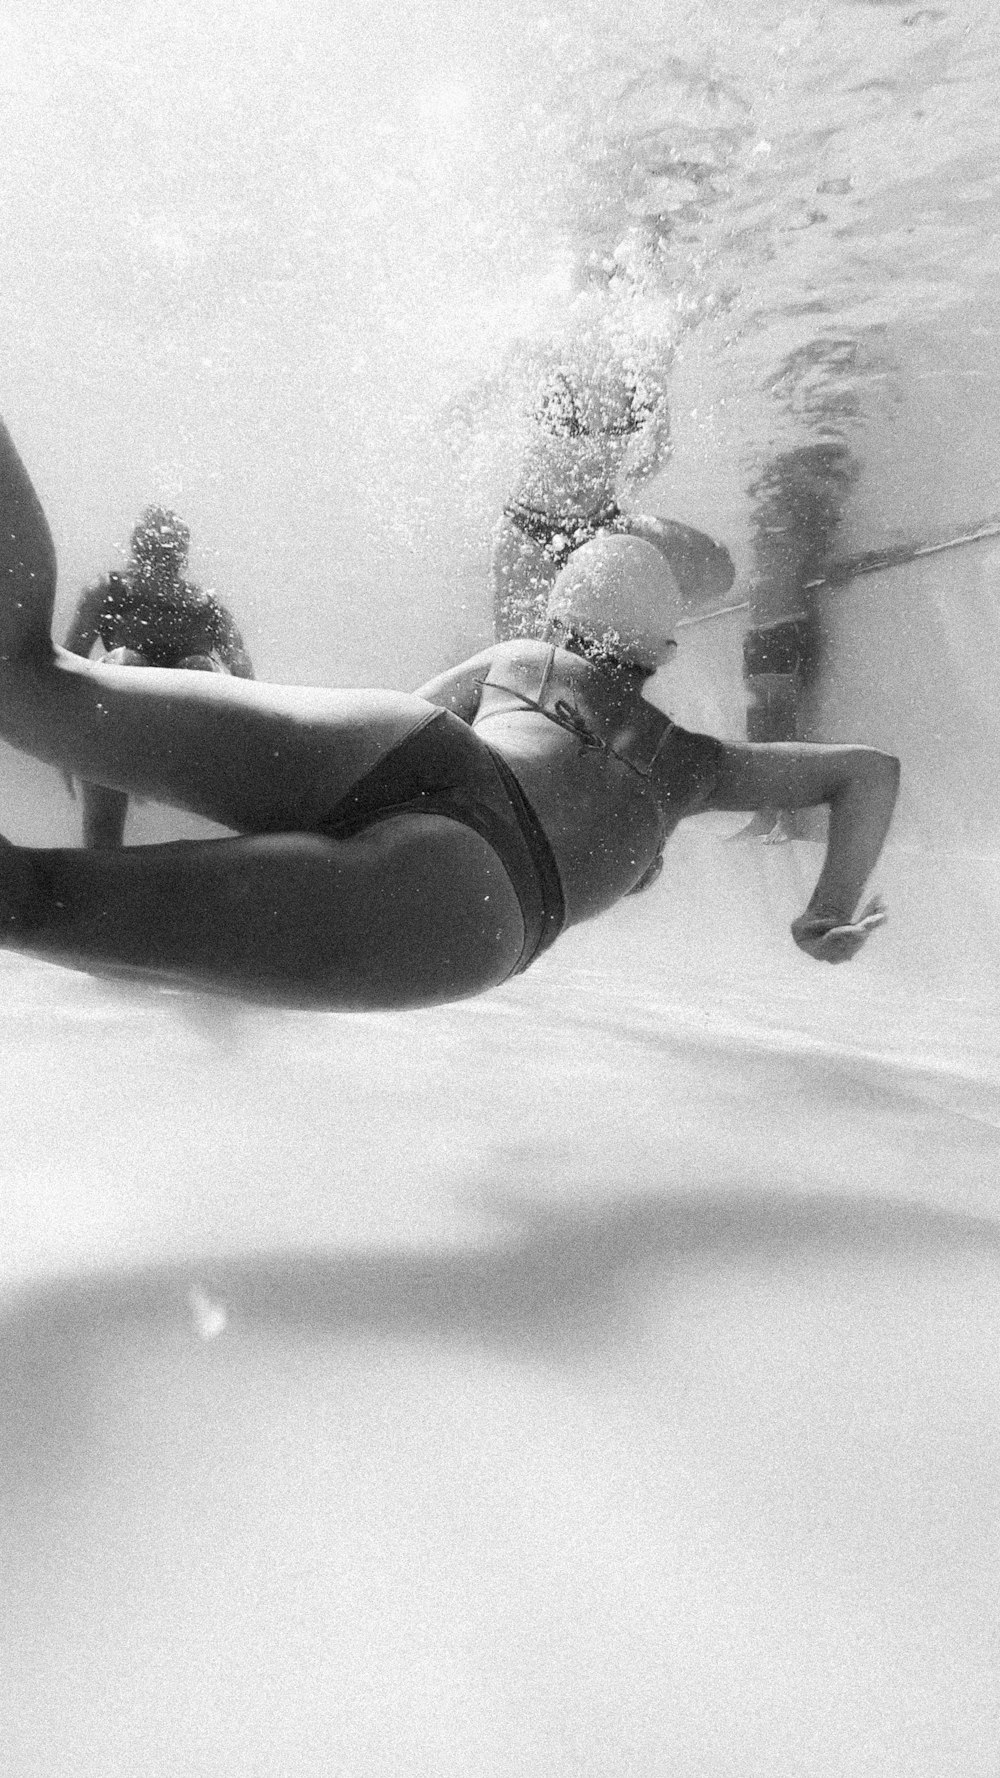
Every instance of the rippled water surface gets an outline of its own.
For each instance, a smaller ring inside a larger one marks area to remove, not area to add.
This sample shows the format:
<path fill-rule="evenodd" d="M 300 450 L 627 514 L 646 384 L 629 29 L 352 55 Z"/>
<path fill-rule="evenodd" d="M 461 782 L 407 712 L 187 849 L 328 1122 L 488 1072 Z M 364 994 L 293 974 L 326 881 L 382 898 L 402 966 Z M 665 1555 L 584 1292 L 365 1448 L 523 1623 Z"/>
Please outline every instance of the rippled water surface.
<path fill-rule="evenodd" d="M 903 318 L 947 331 L 960 305 L 991 293 L 996 239 L 998 20 L 988 5 L 673 5 L 464 7 L 278 7 L 101 8 L 9 7 L 3 29 L 5 248 L 2 311 L 8 347 L 7 408 L 53 506 L 67 589 L 100 566 L 152 485 L 185 504 L 209 567 L 255 615 L 265 670 L 318 677 L 404 672 L 477 633 L 484 535 L 502 486 L 504 440 L 490 401 L 456 462 L 441 442 L 441 404 L 498 371 L 515 341 L 597 326 L 666 348 L 698 339 L 716 442 L 738 453 L 743 485 L 770 443 L 855 426 L 886 378 L 886 328 Z M 595 317 L 568 302 L 569 268 L 588 259 L 622 268 Z"/>

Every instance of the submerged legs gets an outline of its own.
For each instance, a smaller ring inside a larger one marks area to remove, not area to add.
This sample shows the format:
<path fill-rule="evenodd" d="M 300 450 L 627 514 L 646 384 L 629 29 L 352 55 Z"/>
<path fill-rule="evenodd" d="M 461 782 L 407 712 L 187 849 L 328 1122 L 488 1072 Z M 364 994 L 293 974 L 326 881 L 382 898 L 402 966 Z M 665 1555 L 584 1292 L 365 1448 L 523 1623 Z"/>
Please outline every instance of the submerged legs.
<path fill-rule="evenodd" d="M 24 953 L 92 973 L 151 979 L 207 989 L 255 1002 L 313 1009 L 362 1010 L 425 1005 L 478 993 L 506 979 L 519 957 L 524 929 L 516 896 L 497 856 L 480 836 L 444 817 L 403 814 L 348 842 L 296 832 L 101 851 L 0 847 L 0 919 L 8 946 Z"/>

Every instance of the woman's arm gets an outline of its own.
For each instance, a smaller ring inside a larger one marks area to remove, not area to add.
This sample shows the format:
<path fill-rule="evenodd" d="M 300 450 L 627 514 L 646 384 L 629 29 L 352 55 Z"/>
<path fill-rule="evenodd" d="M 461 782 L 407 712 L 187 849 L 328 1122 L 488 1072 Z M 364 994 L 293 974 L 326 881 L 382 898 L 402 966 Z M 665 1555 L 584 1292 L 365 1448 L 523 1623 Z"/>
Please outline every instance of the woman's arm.
<path fill-rule="evenodd" d="M 827 804 L 830 812 L 826 854 L 817 884 L 802 916 L 792 924 L 793 936 L 802 949 L 821 960 L 836 962 L 850 958 L 885 915 L 879 901 L 870 903 L 857 921 L 854 915 L 865 884 L 877 862 L 890 825 L 899 787 L 900 766 L 897 758 L 868 747 L 782 744 L 722 745 L 717 776 L 703 809 L 748 811 L 763 808 L 798 808 Z"/>
<path fill-rule="evenodd" d="M 470 724 L 477 714 L 481 697 L 481 682 L 486 678 L 495 653 L 495 648 L 488 648 L 416 689 L 415 695 L 452 712 Z"/>

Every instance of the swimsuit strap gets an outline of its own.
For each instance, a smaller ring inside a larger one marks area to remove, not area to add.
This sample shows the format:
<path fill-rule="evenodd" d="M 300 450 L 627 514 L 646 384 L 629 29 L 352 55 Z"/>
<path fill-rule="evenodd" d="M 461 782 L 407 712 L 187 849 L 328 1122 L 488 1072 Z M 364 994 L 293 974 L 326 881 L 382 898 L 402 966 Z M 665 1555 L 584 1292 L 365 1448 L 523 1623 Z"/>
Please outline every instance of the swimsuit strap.
<path fill-rule="evenodd" d="M 475 682 L 481 687 L 489 686 L 503 690 L 518 700 L 519 705 L 541 715 L 574 735 L 584 748 L 608 750 L 606 743 L 589 729 L 579 710 L 558 698 L 550 709 L 542 702 L 554 668 L 556 649 L 551 643 L 547 649 L 545 662 L 536 699 L 516 688 L 486 678 Z M 507 708 L 486 712 L 478 721 L 509 713 Z"/>
<path fill-rule="evenodd" d="M 487 679 L 476 680 L 477 686 L 503 690 L 518 700 L 518 707 L 530 709 L 573 735 L 584 750 L 599 750 L 606 753 L 645 782 L 651 778 L 655 763 L 674 727 L 671 718 L 664 716 L 664 730 L 646 766 L 640 766 L 614 748 L 591 728 L 575 702 L 558 697 L 550 707 L 542 702 L 554 668 L 556 648 L 549 645 L 536 699 L 516 688 Z M 510 706 L 486 712 L 476 718 L 477 724 L 492 717 L 510 713 Z"/>
<path fill-rule="evenodd" d="M 646 777 L 651 777 L 653 769 L 661 751 L 670 737 L 676 726 L 671 719 L 661 712 L 664 716 L 665 726 L 660 738 L 650 757 L 648 768 L 639 774 Z"/>
<path fill-rule="evenodd" d="M 612 753 L 614 757 L 618 757 L 603 739 L 590 730 L 580 712 L 560 698 L 550 709 L 536 699 L 518 689 L 489 680 L 477 680 L 476 684 L 502 690 L 520 701 L 517 707 L 527 708 L 573 734 L 584 749 L 597 749 Z M 476 725 L 489 718 L 511 713 L 508 707 L 485 712 L 476 718 Z"/>
<path fill-rule="evenodd" d="M 518 704 L 487 712 L 476 719 L 476 726 L 490 717 L 508 714 L 512 708 L 528 709 L 570 733 L 579 741 L 582 750 L 600 750 L 624 766 L 646 784 L 650 783 L 656 759 L 675 728 L 672 721 L 664 716 L 665 727 L 646 768 L 640 767 L 610 746 L 605 740 L 590 729 L 580 711 L 563 699 L 558 699 L 548 708 L 542 701 L 553 671 L 556 649 L 549 644 L 537 699 L 508 685 L 497 686 L 497 682 L 485 679 L 475 681 L 481 687 L 488 685 L 505 691 L 518 700 Z M 662 855 L 669 828 L 658 799 L 654 798 L 659 820 L 660 834 L 656 853 L 638 887 L 645 887 L 662 868 Z M 491 750 L 499 764 L 503 756 Z"/>

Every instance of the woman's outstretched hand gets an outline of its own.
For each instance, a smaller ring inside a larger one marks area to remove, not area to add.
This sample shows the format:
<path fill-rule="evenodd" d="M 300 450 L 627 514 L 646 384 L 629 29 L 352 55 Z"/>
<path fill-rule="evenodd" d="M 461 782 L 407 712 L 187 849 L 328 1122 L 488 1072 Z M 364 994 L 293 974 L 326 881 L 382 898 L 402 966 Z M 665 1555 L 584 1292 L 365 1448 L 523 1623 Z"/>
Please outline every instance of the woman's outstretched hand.
<path fill-rule="evenodd" d="M 791 930 L 796 943 L 803 951 L 817 960 L 835 964 L 850 960 L 867 940 L 871 933 L 886 922 L 888 916 L 884 903 L 877 895 L 871 899 L 853 922 L 846 923 L 837 917 L 807 912 L 793 922 Z"/>

